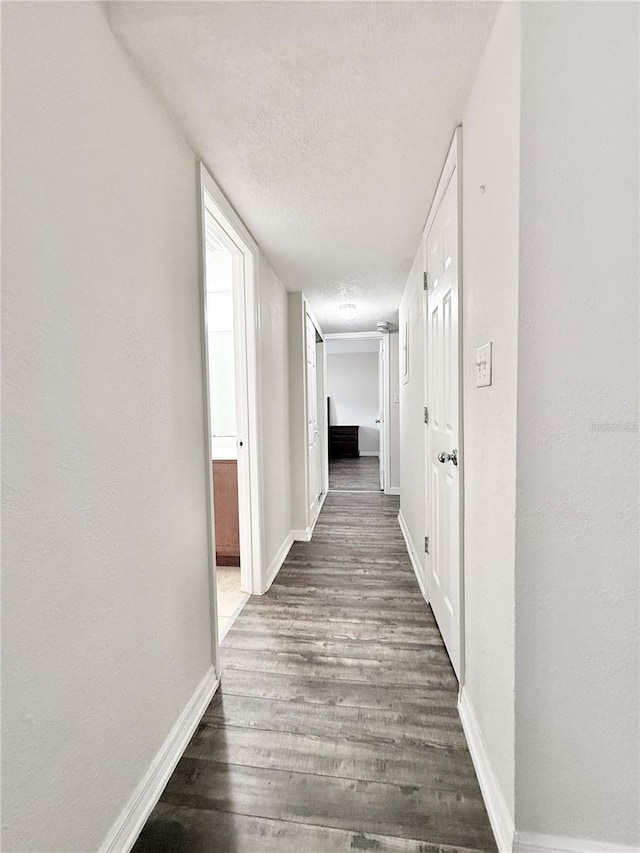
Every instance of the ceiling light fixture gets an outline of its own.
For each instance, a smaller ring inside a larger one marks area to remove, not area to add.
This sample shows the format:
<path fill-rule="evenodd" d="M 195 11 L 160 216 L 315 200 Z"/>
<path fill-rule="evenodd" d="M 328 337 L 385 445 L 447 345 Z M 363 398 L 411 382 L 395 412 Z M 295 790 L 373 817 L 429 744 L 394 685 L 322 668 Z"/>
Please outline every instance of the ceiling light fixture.
<path fill-rule="evenodd" d="M 352 317 L 356 314 L 357 309 L 355 304 L 348 303 L 339 306 L 339 312 L 343 318 L 347 319 Z"/>

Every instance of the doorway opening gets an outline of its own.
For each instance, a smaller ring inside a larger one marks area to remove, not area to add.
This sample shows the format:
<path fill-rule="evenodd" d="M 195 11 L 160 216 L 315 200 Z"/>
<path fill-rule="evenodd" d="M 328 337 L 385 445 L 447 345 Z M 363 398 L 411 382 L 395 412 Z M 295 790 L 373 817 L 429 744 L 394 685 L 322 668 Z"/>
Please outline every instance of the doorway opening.
<path fill-rule="evenodd" d="M 354 491 L 395 493 L 391 490 L 389 465 L 390 453 L 390 383 L 389 332 L 365 332 L 349 334 L 326 335 L 329 463 L 329 489 L 333 491 Z"/>
<path fill-rule="evenodd" d="M 212 622 L 215 626 L 214 646 L 221 641 L 251 594 L 260 588 L 260 556 L 257 501 L 258 482 L 254 472 L 257 463 L 255 371 L 251 371 L 252 363 L 251 353 L 255 351 L 254 296 L 254 251 L 235 227 L 224 199 L 206 171 L 201 170 L 203 257 L 203 354 L 206 382 L 207 479 L 210 497 L 210 547 L 212 603 Z"/>

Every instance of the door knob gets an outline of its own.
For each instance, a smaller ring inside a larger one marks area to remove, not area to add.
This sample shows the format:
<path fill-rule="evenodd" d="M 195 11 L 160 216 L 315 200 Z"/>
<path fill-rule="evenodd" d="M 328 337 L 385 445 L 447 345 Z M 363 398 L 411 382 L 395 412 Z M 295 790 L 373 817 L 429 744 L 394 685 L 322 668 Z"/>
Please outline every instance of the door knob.
<path fill-rule="evenodd" d="M 442 452 L 438 454 L 438 458 L 439 462 L 444 463 L 451 461 L 456 467 L 458 463 L 457 453 L 457 449 L 453 449 L 450 453 Z"/>
<path fill-rule="evenodd" d="M 381 421 L 380 419 L 376 419 L 375 422 L 375 423 L 379 424 Z"/>

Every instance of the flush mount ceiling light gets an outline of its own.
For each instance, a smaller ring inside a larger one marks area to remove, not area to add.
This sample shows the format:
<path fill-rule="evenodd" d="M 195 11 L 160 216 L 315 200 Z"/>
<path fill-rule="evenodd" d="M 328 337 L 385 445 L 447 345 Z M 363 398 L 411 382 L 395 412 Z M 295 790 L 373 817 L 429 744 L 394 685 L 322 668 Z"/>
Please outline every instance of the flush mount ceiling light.
<path fill-rule="evenodd" d="M 339 306 L 339 312 L 342 317 L 346 319 L 353 317 L 355 314 L 357 309 L 355 304 L 348 303 Z"/>

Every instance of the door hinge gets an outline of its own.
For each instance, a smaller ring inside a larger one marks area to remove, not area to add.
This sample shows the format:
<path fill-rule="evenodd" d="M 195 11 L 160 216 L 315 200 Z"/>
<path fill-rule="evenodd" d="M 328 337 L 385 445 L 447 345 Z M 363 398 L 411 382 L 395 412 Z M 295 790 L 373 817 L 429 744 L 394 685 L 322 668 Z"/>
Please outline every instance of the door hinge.
<path fill-rule="evenodd" d="M 429 554 L 429 536 L 425 536 L 424 545 L 426 555 L 427 554 Z"/>
<path fill-rule="evenodd" d="M 428 290 L 428 280 L 429 276 L 427 271 L 426 270 L 423 274 L 423 284 L 424 290 Z"/>
<path fill-rule="evenodd" d="M 428 409 L 426 405 L 424 408 L 424 423 L 427 424 L 429 423 L 429 418 Z"/>

